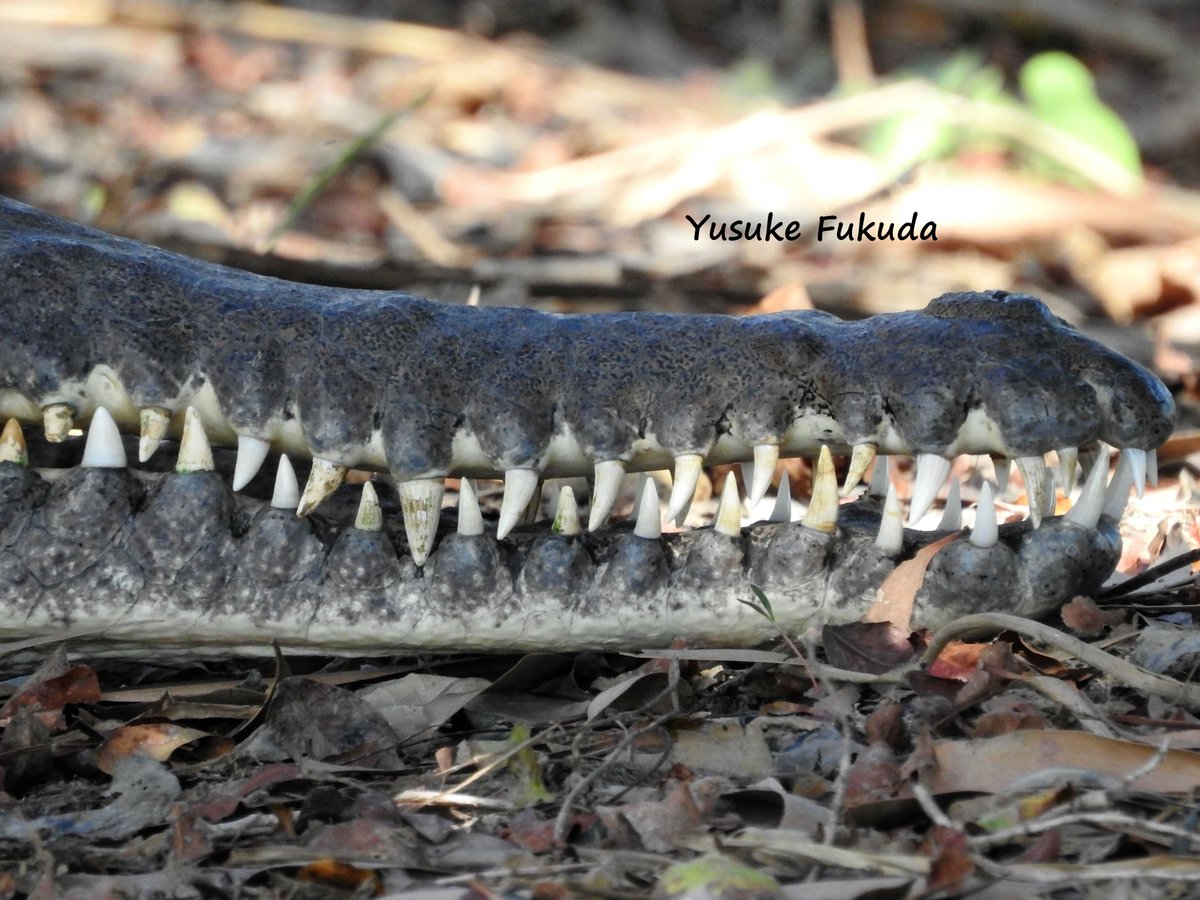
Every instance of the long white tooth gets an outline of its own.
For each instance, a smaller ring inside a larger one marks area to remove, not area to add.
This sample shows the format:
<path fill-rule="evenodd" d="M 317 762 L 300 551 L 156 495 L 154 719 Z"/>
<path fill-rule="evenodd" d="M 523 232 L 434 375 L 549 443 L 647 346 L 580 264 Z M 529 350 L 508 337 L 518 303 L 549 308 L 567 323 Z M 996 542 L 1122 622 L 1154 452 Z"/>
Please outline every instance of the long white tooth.
<path fill-rule="evenodd" d="M 139 452 L 139 462 L 146 462 L 155 452 L 163 439 L 170 420 L 170 411 L 161 407 L 145 407 L 140 409 L 139 415 L 140 427 Z"/>
<path fill-rule="evenodd" d="M 1102 515 L 1116 522 L 1120 520 L 1128 503 L 1130 489 L 1133 482 L 1133 471 L 1131 463 L 1126 452 L 1120 452 L 1118 462 L 1113 477 L 1108 486 L 1104 508 Z"/>
<path fill-rule="evenodd" d="M 774 505 L 768 521 L 775 523 L 791 523 L 792 511 L 792 499 L 790 491 L 790 481 L 786 468 L 781 476 Z"/>
<path fill-rule="evenodd" d="M 50 404 L 42 409 L 44 434 L 47 441 L 57 443 L 65 440 L 74 426 L 74 409 L 68 404 Z"/>
<path fill-rule="evenodd" d="M 752 484 L 749 493 L 748 503 L 752 507 L 762 500 L 770 486 L 779 460 L 780 450 L 778 444 L 756 444 L 753 449 L 754 459 Z"/>
<path fill-rule="evenodd" d="M 1028 503 L 1030 519 L 1035 527 L 1039 525 L 1046 506 L 1046 487 L 1045 476 L 1047 469 L 1046 465 L 1042 457 L 1021 457 L 1016 460 L 1017 467 L 1021 474 L 1025 487 Z"/>
<path fill-rule="evenodd" d="M 238 491 L 245 487 L 253 479 L 260 469 L 270 450 L 270 444 L 265 440 L 249 435 L 243 435 L 239 434 L 234 476 L 232 482 L 232 490 Z"/>
<path fill-rule="evenodd" d="M 843 497 L 847 496 L 859 483 L 876 454 L 876 446 L 868 443 L 854 445 L 848 471 L 842 488 L 840 492 Z"/>
<path fill-rule="evenodd" d="M 894 486 L 889 485 L 880 523 L 880 527 L 875 544 L 882 552 L 889 556 L 895 556 L 901 552 L 903 545 L 904 531 L 902 506 L 896 494 Z"/>
<path fill-rule="evenodd" d="M 551 528 L 553 533 L 568 536 L 575 536 L 581 534 L 581 528 L 576 497 L 573 489 L 568 485 L 564 485 L 560 492 L 557 512 Z"/>
<path fill-rule="evenodd" d="M 497 539 L 504 539 L 522 520 L 526 510 L 538 487 L 540 477 L 538 471 L 533 469 L 510 469 L 505 472 L 503 498 L 497 532 Z"/>
<path fill-rule="evenodd" d="M 990 482 L 985 481 L 982 486 L 976 510 L 975 525 L 971 532 L 969 540 L 974 545 L 981 548 L 993 547 L 998 542 L 998 523 L 993 493 Z"/>
<path fill-rule="evenodd" d="M 1043 518 L 1051 518 L 1055 516 L 1057 512 L 1057 504 L 1056 481 L 1053 473 L 1048 467 L 1043 473 L 1043 495 L 1045 503 L 1043 510 Z"/>
<path fill-rule="evenodd" d="M 6 423 L 3 430 L 0 434 L 0 462 L 10 462 L 22 466 L 26 466 L 28 462 L 28 455 L 26 442 L 19 422 L 14 418 L 9 418 Z"/>
<path fill-rule="evenodd" d="M 423 566 L 433 546 L 439 521 L 444 487 L 443 478 L 423 478 L 397 483 L 406 536 L 411 556 L 418 567 Z"/>
<path fill-rule="evenodd" d="M 1159 483 L 1158 458 L 1156 449 L 1147 451 L 1147 480 L 1152 488 L 1157 488 Z"/>
<path fill-rule="evenodd" d="M 827 446 L 822 446 L 814 474 L 812 495 L 807 511 L 800 524 L 812 529 L 831 534 L 836 532 L 839 501 L 838 486 L 832 456 Z"/>
<path fill-rule="evenodd" d="M 104 407 L 98 407 L 93 415 L 88 431 L 82 460 L 80 465 L 85 468 L 125 468 L 127 462 L 121 436 L 111 415 Z"/>
<path fill-rule="evenodd" d="M 1008 490 L 1009 477 L 1011 466 L 1011 459 L 1007 457 L 992 457 L 993 462 L 997 496 L 1003 496 Z"/>
<path fill-rule="evenodd" d="M 703 458 L 701 454 L 682 454 L 675 457 L 673 483 L 668 505 L 667 518 L 675 520 L 687 509 L 693 498 L 701 471 Z"/>
<path fill-rule="evenodd" d="M 185 412 L 182 436 L 180 441 L 176 467 L 176 472 L 182 474 L 213 471 L 214 467 L 212 452 L 199 412 L 193 407 L 188 407 Z"/>
<path fill-rule="evenodd" d="M 952 476 L 943 514 L 937 530 L 950 531 L 958 531 L 962 526 L 962 508 L 959 481 L 957 477 Z"/>
<path fill-rule="evenodd" d="M 1132 475 L 1133 488 L 1139 498 L 1143 497 L 1146 478 L 1147 462 L 1147 451 L 1135 448 L 1127 448 L 1122 451 L 1122 455 L 1128 457 Z"/>
<path fill-rule="evenodd" d="M 867 496 L 875 498 L 885 498 L 891 485 L 889 459 L 887 455 L 878 455 L 876 459 L 870 482 L 867 491 Z"/>
<path fill-rule="evenodd" d="M 910 505 L 909 522 L 910 528 L 928 511 L 951 470 L 951 461 L 937 454 L 924 453 L 917 456 L 916 465 L 916 476 Z"/>
<path fill-rule="evenodd" d="M 1079 454 L 1076 447 L 1064 447 L 1057 450 L 1059 476 L 1062 485 L 1064 496 L 1069 496 L 1073 490 L 1076 484 L 1077 471 Z"/>
<path fill-rule="evenodd" d="M 656 484 L 653 478 L 646 478 L 639 503 L 639 508 L 633 532 L 636 536 L 646 539 L 658 539 L 662 535 L 660 502 Z"/>
<path fill-rule="evenodd" d="M 625 470 L 625 463 L 620 460 L 607 460 L 595 464 L 593 492 L 588 523 L 588 532 L 594 532 L 602 526 L 607 518 L 616 499 Z"/>
<path fill-rule="evenodd" d="M 356 515 L 354 526 L 357 530 L 372 532 L 379 532 L 382 528 L 382 513 L 375 487 L 371 481 L 364 481 L 362 487 L 362 493 Z"/>
<path fill-rule="evenodd" d="M 1065 521 L 1084 528 L 1095 528 L 1103 512 L 1105 501 L 1107 473 L 1107 466 L 1097 464 L 1092 466 L 1091 471 L 1085 480 L 1080 495 L 1075 504 L 1064 517 Z"/>
<path fill-rule="evenodd" d="M 741 526 L 741 504 L 736 479 L 731 471 L 726 477 L 713 524 L 714 530 L 725 535 L 736 537 L 740 534 Z"/>
<path fill-rule="evenodd" d="M 304 517 L 310 514 L 342 484 L 348 470 L 347 466 L 323 458 L 313 457 L 310 473 L 297 509 L 297 516 Z"/>
<path fill-rule="evenodd" d="M 1108 446 L 1102 442 L 1097 442 L 1089 447 L 1081 447 L 1079 451 L 1079 459 L 1084 479 L 1089 476 L 1093 468 L 1098 462 L 1102 462 L 1107 476 L 1109 457 Z"/>
<path fill-rule="evenodd" d="M 478 536 L 484 534 L 484 526 L 481 510 L 478 503 L 476 485 L 472 479 L 462 478 L 460 483 L 457 513 L 457 534 L 464 536 Z"/>
<path fill-rule="evenodd" d="M 273 508 L 294 510 L 299 502 L 300 492 L 294 469 L 286 454 L 281 454 L 279 458 L 271 503 Z"/>

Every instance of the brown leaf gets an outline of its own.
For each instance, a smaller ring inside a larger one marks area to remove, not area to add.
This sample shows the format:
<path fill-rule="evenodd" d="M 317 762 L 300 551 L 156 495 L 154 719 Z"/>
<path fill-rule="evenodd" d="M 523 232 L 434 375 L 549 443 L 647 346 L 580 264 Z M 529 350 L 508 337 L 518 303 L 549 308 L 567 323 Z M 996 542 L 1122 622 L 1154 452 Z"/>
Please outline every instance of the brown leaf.
<path fill-rule="evenodd" d="M 965 682 L 977 671 L 980 655 L 987 644 L 977 643 L 969 643 L 955 640 L 948 643 L 938 656 L 927 668 L 928 674 L 938 678 L 951 679 Z"/>
<path fill-rule="evenodd" d="M 967 836 L 961 829 L 935 825 L 930 830 L 925 843 L 926 850 L 932 856 L 931 869 L 926 881 L 926 891 L 930 893 L 941 890 L 952 890 L 962 885 L 966 878 L 974 872 L 975 867 L 967 852 Z"/>
<path fill-rule="evenodd" d="M 873 674 L 881 674 L 906 663 L 914 658 L 915 650 L 910 641 L 910 632 L 885 621 L 872 622 L 855 622 L 838 625 L 826 625 L 822 630 L 822 640 L 831 665 L 844 669 Z"/>
<path fill-rule="evenodd" d="M 101 695 L 97 678 L 93 670 L 83 665 L 68 668 L 66 655 L 60 646 L 39 668 L 8 700 L 0 710 L 0 726 L 7 724 L 17 709 L 23 707 L 39 713 L 57 713 L 67 704 L 99 701 Z M 58 715 L 40 716 L 45 724 L 52 726 Z"/>
<path fill-rule="evenodd" d="M 1065 625 L 1070 629 L 1083 637 L 1092 637 L 1100 635 L 1105 628 L 1120 623 L 1124 618 L 1124 612 L 1117 610 L 1102 610 L 1094 600 L 1088 597 L 1079 596 L 1073 599 L 1061 608 L 1060 615 Z"/>
<path fill-rule="evenodd" d="M 1144 767 L 1156 753 L 1156 749 L 1143 744 L 1078 732 L 1051 730 L 1017 732 L 980 740 L 946 741 L 935 744 L 936 768 L 926 785 L 935 793 L 974 792 L 997 793 L 1005 791 L 1012 783 L 1047 769 L 1065 768 L 1086 770 L 1115 779 L 1123 779 Z M 1170 749 L 1155 766 L 1132 781 L 1130 788 L 1147 792 L 1188 793 L 1200 782 L 1200 753 Z"/>
<path fill-rule="evenodd" d="M 910 796 L 908 781 L 890 748 L 883 744 L 873 744 L 855 760 L 848 771 L 845 784 L 844 802 L 847 807 Z"/>
<path fill-rule="evenodd" d="M 97 764 L 101 771 L 111 774 L 119 760 L 135 755 L 144 756 L 162 762 L 166 761 L 176 749 L 193 741 L 210 736 L 208 732 L 181 726 L 171 722 L 152 722 L 122 726 L 109 733 L 99 750 Z"/>
<path fill-rule="evenodd" d="M 960 533 L 953 533 L 929 544 L 919 550 L 912 558 L 901 563 L 887 577 L 879 589 L 876 601 L 863 617 L 863 622 L 890 622 L 905 633 L 911 631 L 911 620 L 914 600 L 923 582 L 925 573 L 930 561 L 943 547 L 959 538 Z"/>
<path fill-rule="evenodd" d="M 880 705 L 867 716 L 864 729 L 869 744 L 884 743 L 894 751 L 901 750 L 908 738 L 904 720 L 904 707 L 898 703 L 887 702 Z"/>

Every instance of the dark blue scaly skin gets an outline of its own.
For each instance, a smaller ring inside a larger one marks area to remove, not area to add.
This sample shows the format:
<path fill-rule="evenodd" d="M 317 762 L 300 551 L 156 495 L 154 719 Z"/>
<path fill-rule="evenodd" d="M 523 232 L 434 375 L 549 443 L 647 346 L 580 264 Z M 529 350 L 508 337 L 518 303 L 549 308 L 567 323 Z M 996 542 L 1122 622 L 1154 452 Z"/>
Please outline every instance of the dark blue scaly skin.
<path fill-rule="evenodd" d="M 785 455 L 874 443 L 884 452 L 1031 456 L 1101 440 L 1119 447 L 1154 448 L 1168 436 L 1175 416 L 1171 396 L 1151 373 L 1056 320 L 1035 298 L 1001 292 L 945 295 L 924 310 L 849 322 L 811 311 L 748 318 L 636 314 L 561 316 L 525 310 L 455 307 L 404 294 L 344 290 L 285 282 L 219 267 L 77 226 L 0 197 L 0 414 L 40 425 L 40 407 L 67 403 L 81 424 L 102 404 L 133 434 L 139 408 L 165 408 L 177 428 L 187 404 L 198 405 L 214 443 L 231 446 L 237 433 L 268 439 L 278 450 L 391 473 L 397 480 L 535 469 L 545 475 L 588 474 L 593 463 L 620 458 L 632 469 L 669 467 L 673 455 L 699 452 L 711 462 L 743 458 L 754 443 L 783 443 Z M 123 470 L 78 470 L 46 476 L 3 462 L 0 472 L 0 637 L 122 621 L 130 641 L 258 647 L 275 635 L 294 648 L 390 651 L 400 647 L 637 646 L 675 637 L 746 641 L 769 638 L 775 629 L 734 601 L 750 578 L 766 583 L 783 627 L 797 627 L 815 615 L 846 619 L 860 614 L 885 574 L 923 539 L 910 533 L 901 555 L 885 558 L 873 545 L 877 513 L 848 511 L 832 536 L 790 525 L 762 527 L 735 538 L 709 531 L 651 542 L 620 531 L 577 539 L 532 532 L 498 544 L 492 536 L 444 536 L 423 570 L 412 566 L 393 518 L 384 532 L 356 532 L 345 519 L 311 522 L 230 494 L 224 480 L 210 472 L 148 480 Z M 1115 565 L 1119 544 L 1111 522 L 1085 530 L 1054 521 L 1035 532 L 1018 527 L 989 554 L 960 550 L 935 558 L 920 607 L 929 624 L 989 603 L 1034 613 L 1096 587 Z"/>

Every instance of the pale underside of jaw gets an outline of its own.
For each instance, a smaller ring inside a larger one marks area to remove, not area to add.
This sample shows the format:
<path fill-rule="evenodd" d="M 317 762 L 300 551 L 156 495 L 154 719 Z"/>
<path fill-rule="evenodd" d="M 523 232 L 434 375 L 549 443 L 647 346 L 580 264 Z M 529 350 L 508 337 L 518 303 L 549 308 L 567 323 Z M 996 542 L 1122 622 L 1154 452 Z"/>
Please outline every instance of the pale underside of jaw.
<path fill-rule="evenodd" d="M 873 468 L 872 492 L 887 498 L 877 544 L 896 553 L 903 533 L 902 514 L 888 475 L 887 457 L 905 449 L 893 430 L 882 428 L 879 443 L 840 444 L 815 441 L 815 435 L 837 434 L 828 421 L 798 423 L 780 443 L 749 446 L 725 435 L 707 453 L 673 456 L 648 435 L 626 460 L 589 461 L 569 431 L 555 436 L 542 468 L 496 471 L 472 436 L 461 432 L 455 442 L 455 461 L 450 475 L 463 476 L 466 487 L 459 494 L 459 531 L 464 534 L 482 533 L 482 521 L 471 477 L 502 476 L 504 488 L 496 537 L 501 540 L 525 520 L 545 478 L 591 475 L 592 495 L 585 527 L 593 532 L 605 526 L 627 473 L 663 469 L 676 475 L 665 509 L 665 519 L 683 522 L 704 466 L 742 461 L 751 509 L 769 492 L 780 456 L 815 456 L 814 493 L 802 523 L 818 532 L 836 530 L 839 497 L 847 497 Z M 139 434 L 139 457 L 145 463 L 163 439 L 175 433 L 179 442 L 178 472 L 212 471 L 211 435 L 238 448 L 232 488 L 240 491 L 257 474 L 273 449 L 280 452 L 271 506 L 309 515 L 344 482 L 350 465 L 314 457 L 306 485 L 298 485 L 285 448 L 297 447 L 308 456 L 298 420 L 281 423 L 269 440 L 235 432 L 229 425 L 212 390 L 205 385 L 179 413 L 161 407 L 135 409 L 110 371 L 94 371 L 79 395 L 108 400 L 89 409 L 83 401 L 75 401 L 90 419 L 82 466 L 120 469 L 128 464 L 117 421 Z M 1102 445 L 1092 445 L 1084 451 L 1085 483 L 1066 521 L 1093 528 L 1101 515 L 1119 519 L 1131 486 L 1141 495 L 1146 480 L 1157 481 L 1156 451 L 1124 449 L 1112 485 L 1105 487 Z M 422 566 L 432 550 L 442 510 L 445 475 L 435 474 L 396 483 L 409 550 L 415 563 Z M 1080 452 L 1076 447 L 1057 451 L 1057 473 L 1040 457 L 1016 457 L 1028 496 L 1029 516 L 1035 526 L 1055 511 L 1056 485 L 1068 496 L 1077 483 Z M 907 524 L 921 522 L 950 480 L 942 530 L 960 528 L 957 481 L 951 477 L 951 458 L 939 453 L 918 453 Z M 0 395 L 0 415 L 30 419 L 40 415 L 47 440 L 63 441 L 76 425 L 76 406 L 56 403 L 40 409 L 12 391 Z M 995 543 L 995 495 L 1004 491 L 1010 460 L 1002 454 L 994 457 L 996 488 L 988 484 L 980 499 L 971 541 L 980 547 Z M 951 451 L 996 447 L 1000 433 L 983 410 L 969 413 Z M 728 478 L 712 523 L 715 530 L 736 535 L 743 524 L 743 503 L 734 479 Z M 647 478 L 636 508 L 635 534 L 657 538 L 663 519 L 654 482 Z M 556 530 L 571 535 L 583 529 L 572 493 L 569 503 L 560 503 Z M 14 421 L 0 444 L 0 461 L 14 461 L 25 452 Z M 364 489 L 358 523 L 377 523 L 381 515 L 373 490 Z M 790 496 L 784 481 L 769 520 L 791 521 Z M 848 473 L 839 489 L 830 450 L 850 455 Z M 370 465 L 383 458 L 380 448 L 364 448 L 358 459 Z"/>

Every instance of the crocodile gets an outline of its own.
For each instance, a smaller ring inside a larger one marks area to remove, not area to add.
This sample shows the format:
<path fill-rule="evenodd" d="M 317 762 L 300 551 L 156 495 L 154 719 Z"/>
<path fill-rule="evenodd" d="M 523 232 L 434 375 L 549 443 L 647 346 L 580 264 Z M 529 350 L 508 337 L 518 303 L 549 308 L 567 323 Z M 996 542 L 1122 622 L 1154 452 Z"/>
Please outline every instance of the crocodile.
<path fill-rule="evenodd" d="M 1001 291 L 943 294 L 923 309 L 848 321 L 815 310 L 750 316 L 636 313 L 575 315 L 446 304 L 408 294 L 299 284 L 222 267 L 66 221 L 0 197 L 0 471 L 0 639 L 83 631 L 96 647 L 205 653 L 270 653 L 272 642 L 296 652 L 386 654 L 408 650 L 630 648 L 675 640 L 751 644 L 809 624 L 861 617 L 894 569 L 944 533 L 962 532 L 931 558 L 915 606 L 916 620 L 930 627 L 981 608 L 1041 615 L 1104 582 L 1120 557 L 1117 524 L 1130 492 L 1156 473 L 1155 451 L 1174 427 L 1172 395 L 1150 371 L 1078 332 L 1031 296 Z M 727 477 L 712 527 L 664 535 L 657 482 L 645 477 L 631 522 L 607 524 L 626 473 L 672 471 L 665 518 L 682 521 L 704 466 L 748 461 L 747 498 L 754 505 L 768 494 L 780 457 L 814 458 L 814 494 L 803 516 L 792 514 L 784 486 L 769 521 L 743 528 L 737 481 Z M 1030 498 L 1028 520 L 997 526 L 993 486 L 984 483 L 973 529 L 961 529 L 957 507 L 948 506 L 940 531 L 911 528 L 932 508 L 958 454 L 990 454 L 1002 475 L 1015 460 Z M 545 479 L 581 476 L 593 485 L 585 519 L 570 487 L 563 488 L 553 524 L 526 522 Z M 1071 511 L 1056 517 L 1047 453 L 1056 452 L 1068 493 L 1082 463 L 1083 488 Z M 907 528 L 886 466 L 893 455 L 916 457 Z M 486 521 L 477 499 L 478 478 L 504 482 L 498 518 Z M 769 618 L 745 602 L 753 582 L 772 599 Z M 458 508 L 443 510 L 447 479 L 458 480 Z M 849 458 L 844 484 L 838 483 L 833 456 Z M 874 465 L 873 490 L 850 500 Z M 1110 484 L 1107 448 L 1122 451 Z M 380 473 L 372 480 L 346 479 L 351 471 Z"/>

